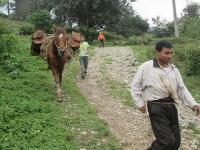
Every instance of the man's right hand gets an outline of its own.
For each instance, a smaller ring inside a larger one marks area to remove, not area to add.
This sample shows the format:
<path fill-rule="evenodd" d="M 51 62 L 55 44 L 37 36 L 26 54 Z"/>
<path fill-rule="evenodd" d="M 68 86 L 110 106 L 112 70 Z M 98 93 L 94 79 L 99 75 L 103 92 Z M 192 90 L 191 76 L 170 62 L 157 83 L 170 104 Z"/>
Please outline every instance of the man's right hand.
<path fill-rule="evenodd" d="M 200 105 L 194 105 L 192 108 L 193 111 L 198 115 L 200 115 Z"/>
<path fill-rule="evenodd" d="M 143 106 L 138 109 L 143 113 L 146 113 L 146 106 Z"/>

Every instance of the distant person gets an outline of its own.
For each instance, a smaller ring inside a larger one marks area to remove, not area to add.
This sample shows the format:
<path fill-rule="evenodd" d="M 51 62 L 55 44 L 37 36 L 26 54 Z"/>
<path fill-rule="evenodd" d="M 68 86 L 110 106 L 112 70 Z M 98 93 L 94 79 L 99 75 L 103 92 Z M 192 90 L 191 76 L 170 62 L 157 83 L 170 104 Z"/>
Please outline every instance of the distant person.
<path fill-rule="evenodd" d="M 80 51 L 79 56 L 80 65 L 81 73 L 81 78 L 84 79 L 87 73 L 88 63 L 88 50 L 89 46 L 88 42 L 85 41 L 85 36 L 83 35 L 81 35 L 81 41 L 79 51 Z"/>
<path fill-rule="evenodd" d="M 100 32 L 98 36 L 98 41 L 100 42 L 100 46 L 98 47 L 104 47 L 105 36 L 104 36 L 102 32 Z"/>
<path fill-rule="evenodd" d="M 199 115 L 200 113 L 200 106 L 194 99 L 186 87 L 184 83 L 180 73 L 177 67 L 170 63 L 173 51 L 171 42 L 165 41 L 160 41 L 155 45 L 156 54 L 156 58 L 152 60 L 146 62 L 141 65 L 138 69 L 131 85 L 131 93 L 136 104 L 140 111 L 144 113 L 146 112 L 146 102 L 147 106 L 151 123 L 152 129 L 156 139 L 147 150 L 178 150 L 181 140 L 177 109 L 175 103 L 180 99 L 184 104 L 188 106 Z"/>

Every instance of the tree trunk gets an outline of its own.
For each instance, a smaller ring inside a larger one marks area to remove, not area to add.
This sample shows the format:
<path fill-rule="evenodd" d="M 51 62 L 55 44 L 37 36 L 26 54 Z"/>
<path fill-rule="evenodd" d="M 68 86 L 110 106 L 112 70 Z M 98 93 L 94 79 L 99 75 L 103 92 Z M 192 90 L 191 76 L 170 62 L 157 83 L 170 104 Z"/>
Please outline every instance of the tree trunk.
<path fill-rule="evenodd" d="M 175 37 L 179 38 L 177 37 L 179 37 L 178 26 L 177 16 L 176 9 L 176 5 L 175 0 L 172 0 L 173 8 L 174 21 L 175 33 Z"/>
<path fill-rule="evenodd" d="M 8 0 L 7 7 L 7 11 L 9 17 L 10 15 L 10 4 L 9 0 Z"/>

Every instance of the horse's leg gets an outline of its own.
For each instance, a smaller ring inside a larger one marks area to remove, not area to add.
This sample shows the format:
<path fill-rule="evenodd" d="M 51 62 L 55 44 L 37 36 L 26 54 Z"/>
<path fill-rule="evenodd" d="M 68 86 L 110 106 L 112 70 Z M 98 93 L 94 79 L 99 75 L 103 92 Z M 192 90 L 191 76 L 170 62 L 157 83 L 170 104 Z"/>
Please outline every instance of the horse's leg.
<path fill-rule="evenodd" d="M 59 75 L 60 85 L 62 85 L 62 73 L 63 72 L 59 71 Z"/>
<path fill-rule="evenodd" d="M 60 85 L 62 85 L 62 75 L 63 77 L 64 64 L 61 64 L 59 68 L 59 75 Z M 62 99 L 64 97 L 64 93 L 62 91 Z"/>
<path fill-rule="evenodd" d="M 61 81 L 60 83 L 59 70 L 55 67 L 51 66 L 52 71 L 53 75 L 57 90 L 57 94 L 59 101 L 62 101 L 62 96 L 61 83 L 60 85 Z"/>
<path fill-rule="evenodd" d="M 63 68 L 62 65 L 59 69 L 59 75 L 60 85 L 62 85 L 62 78 Z"/>

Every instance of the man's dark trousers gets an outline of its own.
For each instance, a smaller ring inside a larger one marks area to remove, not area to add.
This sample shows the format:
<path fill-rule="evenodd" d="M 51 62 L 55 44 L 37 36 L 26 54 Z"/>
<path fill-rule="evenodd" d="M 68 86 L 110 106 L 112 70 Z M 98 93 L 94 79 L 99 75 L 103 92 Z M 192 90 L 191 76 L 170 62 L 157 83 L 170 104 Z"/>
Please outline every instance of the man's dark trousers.
<path fill-rule="evenodd" d="M 104 40 L 100 40 L 101 46 L 104 47 Z"/>
<path fill-rule="evenodd" d="M 79 58 L 81 69 L 81 76 L 84 77 L 84 76 L 87 72 L 88 64 L 88 56 L 80 56 Z"/>
<path fill-rule="evenodd" d="M 181 139 L 180 134 L 180 129 L 179 125 L 177 109 L 174 103 L 170 102 L 170 103 L 165 102 L 163 103 L 158 101 L 158 102 L 152 101 L 154 102 L 148 102 L 147 106 L 148 106 L 149 115 L 153 132 L 156 138 L 156 139 L 148 150 L 178 150 L 178 147 L 179 149 Z"/>

